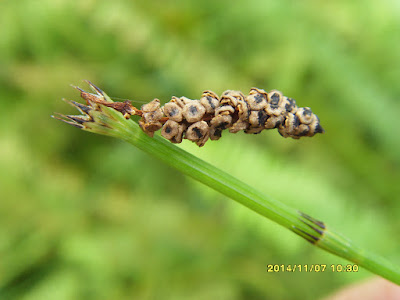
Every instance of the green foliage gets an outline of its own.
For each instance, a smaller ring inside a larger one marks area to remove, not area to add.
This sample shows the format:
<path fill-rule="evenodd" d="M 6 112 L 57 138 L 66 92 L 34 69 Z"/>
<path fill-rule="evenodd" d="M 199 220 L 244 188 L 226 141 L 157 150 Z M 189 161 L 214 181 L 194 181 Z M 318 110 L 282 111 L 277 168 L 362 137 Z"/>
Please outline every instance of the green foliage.
<path fill-rule="evenodd" d="M 259 135 L 225 134 L 219 142 L 210 142 L 200 150 L 185 141 L 182 147 L 269 195 L 320 218 L 366 248 L 383 254 L 396 263 L 400 261 L 397 237 L 399 229 L 400 138 L 397 133 L 400 89 L 400 42 L 397 36 L 399 8 L 391 1 L 338 1 L 334 3 L 279 1 L 152 1 L 138 3 L 131 1 L 6 1 L 0 4 L 0 92 L 2 129 L 0 136 L 0 298 L 42 299 L 56 296 L 60 299 L 124 299 L 128 298 L 197 299 L 303 299 L 325 295 L 345 284 L 371 275 L 363 270 L 355 274 L 323 273 L 266 273 L 266 264 L 336 264 L 344 261 L 318 250 L 275 225 L 161 164 L 127 144 L 80 131 L 56 122 L 48 117 L 54 111 L 67 111 L 61 97 L 78 98 L 68 83 L 79 84 L 81 79 L 90 79 L 113 96 L 145 101 L 158 97 L 165 102 L 173 95 L 197 98 L 205 88 L 220 93 L 227 88 L 247 92 L 251 86 L 281 90 L 318 114 L 327 134 L 299 141 L 283 139 L 274 131 Z"/>

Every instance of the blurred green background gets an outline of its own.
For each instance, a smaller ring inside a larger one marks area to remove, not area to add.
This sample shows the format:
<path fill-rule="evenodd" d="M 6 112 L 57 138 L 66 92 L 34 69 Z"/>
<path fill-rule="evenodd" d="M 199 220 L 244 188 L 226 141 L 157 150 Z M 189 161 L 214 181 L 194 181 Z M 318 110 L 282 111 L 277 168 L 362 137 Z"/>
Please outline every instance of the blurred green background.
<path fill-rule="evenodd" d="M 235 1 L 136 1 L 2 0 L 0 6 L 0 299 L 319 299 L 346 285 L 373 276 L 363 269 L 356 273 L 333 273 L 328 266 L 348 262 L 313 247 L 290 232 L 169 168 L 124 142 L 84 132 L 50 118 L 52 112 L 75 113 L 61 98 L 78 99 L 79 95 L 69 84 L 88 88 L 81 80 L 89 79 L 113 97 L 147 101 L 157 97 L 166 102 L 174 95 L 197 99 L 206 88 L 221 93 L 228 88 L 246 92 L 254 86 L 268 90 L 277 89 L 296 99 L 299 106 L 309 106 L 320 118 L 327 134 L 299 140 L 282 139 L 275 130 L 256 135 L 225 133 L 219 142 L 209 142 L 201 150 L 186 140 L 180 146 L 268 194 L 325 222 L 363 247 L 383 255 L 400 265 L 399 231 L 400 227 L 400 117 L 400 6 L 398 1 L 263 1 L 259 0 Z M 267 264 L 326 264 L 328 268 L 324 273 L 267 273 Z"/>

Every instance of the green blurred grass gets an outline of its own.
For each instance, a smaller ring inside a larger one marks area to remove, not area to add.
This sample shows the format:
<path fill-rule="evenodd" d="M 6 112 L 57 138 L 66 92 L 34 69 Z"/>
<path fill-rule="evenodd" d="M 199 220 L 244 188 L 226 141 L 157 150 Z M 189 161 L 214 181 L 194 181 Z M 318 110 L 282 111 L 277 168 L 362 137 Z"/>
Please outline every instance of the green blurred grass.
<path fill-rule="evenodd" d="M 182 147 L 274 197 L 321 219 L 362 245 L 400 263 L 398 240 L 400 203 L 400 153 L 399 120 L 400 104 L 400 41 L 398 37 L 400 6 L 392 1 L 338 1 L 331 3 L 316 1 L 168 1 L 91 1 L 73 2 L 64 0 L 6 1 L 0 4 L 0 178 L 0 296 L 5 299 L 154 299 L 301 299 L 322 297 L 346 284 L 372 275 L 362 270 L 358 274 L 319 273 L 266 273 L 266 264 L 333 264 L 346 262 L 312 247 L 292 234 L 157 162 L 123 142 L 89 134 L 49 119 L 52 112 L 73 112 L 60 98 L 79 98 L 69 84 L 82 85 L 82 79 L 90 79 L 112 96 L 147 101 L 157 97 L 166 103 L 172 95 L 196 98 L 207 88 L 220 93 L 227 89 L 249 90 L 251 86 L 281 90 L 318 114 L 327 133 L 323 136 L 297 141 L 282 139 L 275 131 L 253 136 L 242 134 L 225 134 L 222 139 L 199 149 L 185 141 Z"/>

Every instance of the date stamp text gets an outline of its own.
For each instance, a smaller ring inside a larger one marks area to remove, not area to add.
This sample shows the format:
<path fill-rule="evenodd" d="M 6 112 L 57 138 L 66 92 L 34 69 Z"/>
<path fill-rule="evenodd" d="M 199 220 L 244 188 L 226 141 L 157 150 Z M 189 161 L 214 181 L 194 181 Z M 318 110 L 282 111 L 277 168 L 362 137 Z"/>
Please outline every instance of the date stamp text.
<path fill-rule="evenodd" d="M 290 272 L 315 272 L 315 273 L 328 271 L 341 273 L 348 272 L 346 273 L 354 272 L 358 272 L 359 268 L 357 264 L 348 264 L 344 265 L 338 264 L 333 264 L 329 265 L 325 264 L 267 264 L 267 273 Z"/>

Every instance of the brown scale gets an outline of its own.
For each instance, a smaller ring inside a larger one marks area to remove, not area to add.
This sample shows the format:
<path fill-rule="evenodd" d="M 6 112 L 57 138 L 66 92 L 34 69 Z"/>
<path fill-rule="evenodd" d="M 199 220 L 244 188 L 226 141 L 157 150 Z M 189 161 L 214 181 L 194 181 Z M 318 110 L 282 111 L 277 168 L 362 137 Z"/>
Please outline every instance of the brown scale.
<path fill-rule="evenodd" d="M 222 131 L 226 129 L 233 133 L 243 130 L 247 134 L 256 134 L 265 129 L 277 128 L 281 136 L 297 139 L 303 136 L 312 136 L 318 133 L 324 133 L 318 118 L 308 107 L 298 108 L 294 99 L 286 97 L 280 92 L 275 90 L 268 92 L 262 89 L 252 88 L 247 97 L 238 91 L 229 90 L 224 92 L 220 98 L 212 91 L 204 91 L 200 100 L 192 100 L 185 97 L 172 97 L 171 101 L 161 107 L 158 98 L 142 106 L 140 110 L 134 107 L 129 101 L 109 103 L 101 103 L 120 111 L 127 119 L 132 115 L 140 115 L 139 125 L 145 133 L 152 137 L 155 131 L 161 129 L 162 136 L 174 143 L 181 143 L 183 138 L 193 141 L 200 147 L 204 145 L 208 139 L 217 140 L 221 137 Z"/>

